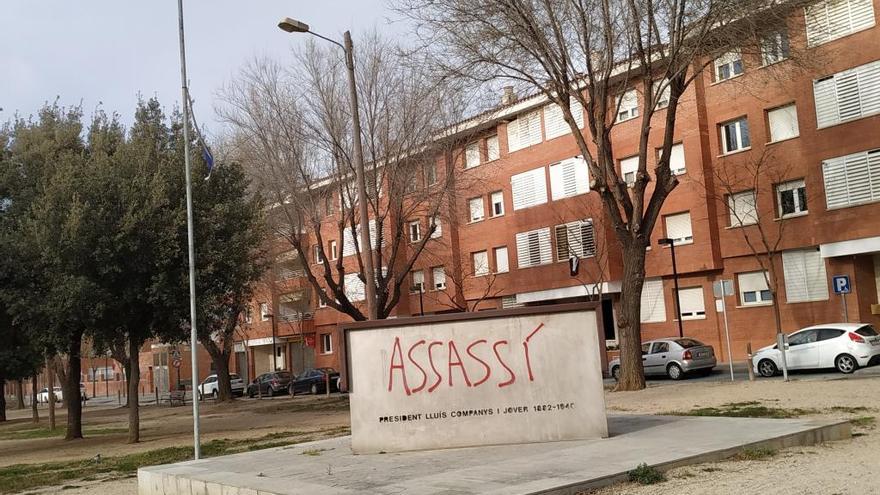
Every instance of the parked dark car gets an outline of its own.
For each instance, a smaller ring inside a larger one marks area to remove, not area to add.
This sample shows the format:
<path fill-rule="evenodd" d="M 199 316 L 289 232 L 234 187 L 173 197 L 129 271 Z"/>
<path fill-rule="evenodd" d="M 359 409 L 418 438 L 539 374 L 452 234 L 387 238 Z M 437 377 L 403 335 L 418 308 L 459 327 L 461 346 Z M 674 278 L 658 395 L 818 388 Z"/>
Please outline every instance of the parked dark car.
<path fill-rule="evenodd" d="M 308 392 L 315 394 L 326 392 L 326 384 L 329 377 L 330 392 L 339 391 L 339 382 L 340 376 L 339 372 L 332 368 L 325 367 L 321 368 L 307 370 L 295 377 L 289 386 L 289 393 L 292 395 Z"/>
<path fill-rule="evenodd" d="M 248 397 L 254 397 L 258 395 L 270 396 L 287 393 L 292 377 L 291 373 L 287 371 L 279 371 L 275 372 L 271 372 L 260 375 L 252 382 L 247 386 L 247 393 Z"/>

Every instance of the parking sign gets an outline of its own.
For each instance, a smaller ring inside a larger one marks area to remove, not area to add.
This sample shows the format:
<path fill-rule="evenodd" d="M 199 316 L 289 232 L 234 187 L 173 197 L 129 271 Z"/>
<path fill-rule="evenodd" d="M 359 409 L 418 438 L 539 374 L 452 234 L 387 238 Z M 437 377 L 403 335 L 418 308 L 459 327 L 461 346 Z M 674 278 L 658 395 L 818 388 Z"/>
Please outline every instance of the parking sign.
<path fill-rule="evenodd" d="M 839 275 L 833 277 L 833 288 L 835 294 L 847 294 L 851 292 L 851 289 L 849 276 L 845 275 Z"/>

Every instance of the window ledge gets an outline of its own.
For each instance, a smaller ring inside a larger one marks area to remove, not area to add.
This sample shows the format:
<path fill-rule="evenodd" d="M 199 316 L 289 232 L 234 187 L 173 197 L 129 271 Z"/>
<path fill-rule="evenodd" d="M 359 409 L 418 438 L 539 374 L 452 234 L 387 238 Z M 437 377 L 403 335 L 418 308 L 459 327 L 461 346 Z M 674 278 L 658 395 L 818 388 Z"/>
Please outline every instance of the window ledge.
<path fill-rule="evenodd" d="M 614 121 L 614 125 L 622 124 L 623 123 L 633 120 L 637 119 L 639 116 L 640 115 L 635 115 L 622 120 L 616 120 Z"/>
<path fill-rule="evenodd" d="M 485 220 L 485 217 L 481 218 L 476 220 L 472 219 L 468 222 L 468 225 L 479 223 Z"/>
<path fill-rule="evenodd" d="M 509 270 L 505 271 L 495 272 L 492 272 L 493 275 L 500 275 L 504 274 L 509 273 Z"/>
<path fill-rule="evenodd" d="M 752 150 L 751 146 L 743 148 L 728 152 L 725 152 L 717 156 L 716 158 L 722 158 L 741 153 Z"/>
<path fill-rule="evenodd" d="M 333 354 L 333 351 L 329 351 L 331 352 L 321 352 L 321 355 L 329 355 Z"/>
<path fill-rule="evenodd" d="M 743 72 L 739 74 L 734 75 L 725 79 L 713 81 L 710 85 L 710 87 L 725 83 L 734 79 L 741 77 L 745 75 L 745 71 L 743 68 Z"/>
<path fill-rule="evenodd" d="M 787 301 L 784 303 L 789 304 L 795 304 L 810 303 L 826 301 L 831 300 L 828 298 L 820 298 L 818 299 L 813 299 L 798 301 Z"/>
<path fill-rule="evenodd" d="M 772 301 L 767 301 L 769 302 L 754 303 L 750 304 L 744 304 L 735 306 L 735 309 L 742 309 L 760 307 L 769 307 L 773 305 Z"/>
<path fill-rule="evenodd" d="M 798 212 L 784 215 L 780 217 L 774 218 L 774 221 L 778 222 L 791 219 L 800 217 L 807 216 L 809 212 L 807 211 L 801 211 L 803 212 Z"/>
<path fill-rule="evenodd" d="M 703 316 L 690 317 L 682 318 L 682 321 L 704 320 L 707 318 L 704 314 Z M 676 318 L 675 318 L 671 321 L 675 322 L 680 321 Z"/>
<path fill-rule="evenodd" d="M 768 63 L 763 63 L 762 61 L 762 65 L 757 68 L 761 69 L 770 67 L 784 62 L 790 59 L 791 58 L 787 56 L 778 60 Z M 762 58 L 763 60 L 763 55 Z"/>
<path fill-rule="evenodd" d="M 727 230 L 732 230 L 739 229 L 751 226 L 757 225 L 759 222 L 755 221 L 757 222 L 745 223 L 738 225 L 732 225 L 724 227 L 726 231 Z"/>
<path fill-rule="evenodd" d="M 799 138 L 800 136 L 799 134 L 797 135 L 786 138 L 773 141 L 768 141 L 770 142 L 765 143 L 765 146 L 775 145 L 776 144 L 781 143 Z"/>
<path fill-rule="evenodd" d="M 686 241 L 678 242 L 674 243 L 675 247 L 681 246 L 694 244 L 694 240 L 688 240 Z M 665 244 L 661 246 L 665 249 L 669 249 L 670 247 L 671 246 Z"/>
<path fill-rule="evenodd" d="M 500 213 L 502 214 L 494 215 L 493 215 L 488 218 L 493 219 L 503 217 L 506 215 L 504 213 Z"/>

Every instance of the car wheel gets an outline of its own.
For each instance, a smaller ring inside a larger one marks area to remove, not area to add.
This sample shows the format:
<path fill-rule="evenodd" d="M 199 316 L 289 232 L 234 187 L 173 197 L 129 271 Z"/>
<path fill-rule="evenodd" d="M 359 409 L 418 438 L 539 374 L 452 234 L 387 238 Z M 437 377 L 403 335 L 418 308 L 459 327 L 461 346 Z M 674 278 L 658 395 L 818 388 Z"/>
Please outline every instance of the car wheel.
<path fill-rule="evenodd" d="M 248 398 L 254 398 L 254 393 L 253 389 L 249 388 L 247 390 L 247 394 Z"/>
<path fill-rule="evenodd" d="M 620 366 L 614 366 L 611 371 L 612 378 L 617 381 L 619 381 L 620 377 Z"/>
<path fill-rule="evenodd" d="M 291 397 L 294 397 L 295 393 L 295 389 L 293 385 L 294 384 L 291 384 L 288 389 L 288 392 Z"/>
<path fill-rule="evenodd" d="M 318 393 L 318 389 L 317 384 L 313 384 L 311 387 L 311 390 L 310 390 L 313 395 L 317 395 Z"/>
<path fill-rule="evenodd" d="M 667 374 L 670 379 L 675 380 L 680 380 L 684 374 L 680 366 L 672 362 L 667 368 Z"/>
<path fill-rule="evenodd" d="M 219 396 L 218 390 L 215 389 L 212 393 L 212 396 L 214 400 L 217 400 Z"/>
<path fill-rule="evenodd" d="M 850 374 L 857 370 L 859 366 L 856 360 L 851 356 L 847 354 L 842 354 L 835 359 L 835 368 L 842 373 L 846 374 Z"/>
<path fill-rule="evenodd" d="M 761 376 L 766 377 L 772 377 L 776 375 L 778 370 L 776 365 L 773 361 L 768 359 L 764 359 L 759 362 L 758 366 L 758 370 Z"/>

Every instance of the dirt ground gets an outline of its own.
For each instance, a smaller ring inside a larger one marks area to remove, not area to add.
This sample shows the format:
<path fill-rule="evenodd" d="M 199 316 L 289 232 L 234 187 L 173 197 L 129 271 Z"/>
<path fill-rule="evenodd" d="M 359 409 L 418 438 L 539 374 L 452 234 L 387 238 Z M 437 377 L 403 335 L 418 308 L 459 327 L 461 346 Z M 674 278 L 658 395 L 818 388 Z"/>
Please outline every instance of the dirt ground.
<path fill-rule="evenodd" d="M 874 416 L 880 417 L 880 378 L 861 378 L 857 375 L 824 381 L 811 380 L 739 382 L 688 382 L 664 383 L 639 392 L 606 392 L 606 403 L 610 414 L 658 414 L 666 412 L 686 412 L 698 408 L 722 406 L 729 403 L 752 402 L 809 417 L 856 420 L 853 440 L 787 449 L 763 460 L 733 460 L 678 468 L 666 473 L 668 481 L 646 486 L 626 482 L 592 492 L 596 495 L 703 494 L 721 495 L 766 494 L 856 494 L 879 493 L 877 476 L 880 472 L 880 430 L 875 430 Z M 76 442 L 65 442 L 59 439 L 0 441 L 0 465 L 88 458 L 98 453 L 109 455 L 134 452 L 172 445 L 188 445 L 190 440 L 190 407 L 144 408 L 142 415 L 144 443 L 134 446 L 126 444 L 124 434 L 105 435 Z M 297 399 L 281 398 L 261 401 L 240 401 L 230 406 L 206 405 L 203 409 L 203 429 L 205 438 L 239 438 L 276 431 L 329 429 L 349 426 L 346 409 L 301 410 L 317 398 L 302 397 Z M 36 492 L 85 495 L 136 494 L 136 478 L 122 480 L 77 482 Z M 110 409 L 86 412 L 85 426 L 125 427 L 125 410 Z M 670 442 L 688 441 L 674 437 Z M 10 425 L 0 426 L 0 434 Z"/>

